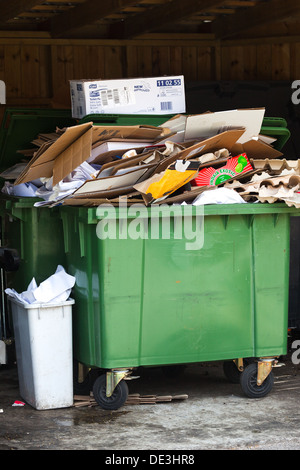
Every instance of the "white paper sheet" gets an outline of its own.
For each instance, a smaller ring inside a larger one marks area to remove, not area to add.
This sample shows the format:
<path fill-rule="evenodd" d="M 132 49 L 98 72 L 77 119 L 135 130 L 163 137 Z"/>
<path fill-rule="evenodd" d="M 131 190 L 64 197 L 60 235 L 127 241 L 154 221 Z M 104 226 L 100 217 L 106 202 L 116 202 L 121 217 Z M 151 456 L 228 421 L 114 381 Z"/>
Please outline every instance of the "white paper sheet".
<path fill-rule="evenodd" d="M 20 294 L 13 289 L 6 288 L 5 292 L 6 294 L 16 299 L 25 304 L 48 303 L 57 303 L 66 301 L 69 297 L 76 280 L 73 276 L 69 275 L 61 265 L 58 265 L 55 273 L 38 286 L 37 285 L 34 277 L 26 290 Z"/>
<path fill-rule="evenodd" d="M 245 132 L 238 141 L 238 143 L 244 143 L 259 135 L 265 113 L 264 107 L 259 109 L 244 109 L 223 111 L 212 113 L 206 113 L 198 115 L 187 116 L 185 134 L 185 140 L 189 140 L 203 138 L 208 138 L 231 129 L 245 128 Z"/>
<path fill-rule="evenodd" d="M 195 198 L 192 204 L 195 205 L 221 204 L 243 204 L 247 202 L 235 191 L 231 189 L 223 188 L 216 188 L 218 189 L 205 191 Z"/>

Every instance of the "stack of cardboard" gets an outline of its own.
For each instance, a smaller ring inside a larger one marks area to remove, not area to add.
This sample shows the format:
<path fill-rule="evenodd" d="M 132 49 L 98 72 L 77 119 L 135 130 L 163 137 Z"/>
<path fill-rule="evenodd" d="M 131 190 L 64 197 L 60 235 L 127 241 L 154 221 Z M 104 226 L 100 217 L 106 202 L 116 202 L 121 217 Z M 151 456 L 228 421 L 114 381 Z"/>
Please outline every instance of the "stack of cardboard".
<path fill-rule="evenodd" d="M 54 205 L 59 204 L 81 206 L 97 206 L 102 203 L 119 204 L 125 199 L 128 205 L 139 202 L 146 205 L 155 204 L 191 203 L 202 192 L 221 186 L 237 191 L 247 201 L 274 202 L 280 200 L 292 205 L 299 204 L 300 172 L 299 165 L 291 165 L 286 161 L 278 160 L 284 155 L 272 146 L 274 139 L 260 134 L 265 112 L 265 108 L 258 108 L 189 115 L 176 115 L 158 127 L 142 124 L 130 126 L 96 125 L 90 122 L 62 129 L 56 129 L 55 133 L 39 135 L 32 143 L 37 147 L 32 153 L 31 158 L 14 181 L 14 186 L 39 180 L 43 183 L 50 180 L 52 189 L 67 181 L 71 182 L 75 170 L 85 164 L 88 165 L 88 176 L 67 193 L 47 200 L 46 205 Z M 280 180 L 272 180 L 276 176 L 282 176 Z"/>
<path fill-rule="evenodd" d="M 258 160 L 253 162 L 254 169 L 258 170 L 256 174 L 252 176 L 249 182 L 245 183 L 238 181 L 232 181 L 228 182 L 224 185 L 226 188 L 233 189 L 238 192 L 243 199 L 250 202 L 255 199 L 262 203 L 266 202 L 271 203 L 283 201 L 290 207 L 300 208 L 300 160 L 292 161 L 283 160 L 275 161 L 271 161 L 267 159 L 262 161 Z"/>
<path fill-rule="evenodd" d="M 184 400 L 188 399 L 188 394 L 172 395 L 141 395 L 138 393 L 134 394 L 129 394 L 127 399 L 124 405 L 151 404 L 164 403 L 173 401 Z M 84 395 L 74 395 L 74 407 L 78 408 L 87 406 L 90 407 L 97 406 L 98 404 L 94 398 L 91 391 L 91 394 L 86 396 Z"/>

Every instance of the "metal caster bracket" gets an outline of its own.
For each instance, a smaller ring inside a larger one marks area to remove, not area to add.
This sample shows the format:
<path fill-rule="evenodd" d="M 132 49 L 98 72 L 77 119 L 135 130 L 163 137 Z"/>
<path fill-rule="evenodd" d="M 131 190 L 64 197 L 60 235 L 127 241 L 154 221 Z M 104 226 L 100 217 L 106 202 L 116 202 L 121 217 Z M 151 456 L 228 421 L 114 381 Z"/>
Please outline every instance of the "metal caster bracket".
<path fill-rule="evenodd" d="M 239 359 L 233 361 L 240 372 L 243 372 L 244 368 L 243 358 L 239 358 Z"/>
<path fill-rule="evenodd" d="M 261 386 L 269 375 L 274 367 L 279 367 L 283 365 L 284 364 L 278 364 L 278 360 L 277 357 L 272 357 L 270 358 L 260 358 L 257 362 L 258 366 L 257 381 L 257 386 Z M 243 372 L 245 367 L 244 366 L 244 362 L 243 358 L 240 358 L 233 361 L 240 372 Z"/>
<path fill-rule="evenodd" d="M 123 380 L 130 380 L 139 377 L 130 377 L 131 372 L 132 374 L 132 369 L 114 369 L 112 370 L 107 372 L 106 375 L 106 395 L 107 397 L 111 397 L 116 387 L 122 379 Z"/>
<path fill-rule="evenodd" d="M 258 360 L 258 366 L 257 381 L 257 385 L 260 386 L 262 385 L 271 372 L 276 363 L 278 362 L 277 358 L 262 358 Z"/>

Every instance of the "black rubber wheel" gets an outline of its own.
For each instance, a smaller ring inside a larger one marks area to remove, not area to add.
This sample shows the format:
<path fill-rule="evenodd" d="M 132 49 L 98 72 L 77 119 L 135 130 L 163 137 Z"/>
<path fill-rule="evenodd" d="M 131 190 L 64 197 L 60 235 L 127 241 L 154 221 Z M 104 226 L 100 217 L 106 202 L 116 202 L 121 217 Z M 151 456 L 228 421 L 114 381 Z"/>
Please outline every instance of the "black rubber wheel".
<path fill-rule="evenodd" d="M 257 386 L 257 367 L 258 369 L 257 363 L 252 363 L 246 367 L 244 371 L 241 373 L 240 380 L 241 387 L 246 396 L 256 399 L 258 398 L 262 398 L 269 394 L 273 387 L 274 381 L 274 377 L 272 371 L 268 376 L 262 384 L 261 386 Z"/>
<path fill-rule="evenodd" d="M 123 406 L 127 399 L 128 395 L 128 388 L 127 383 L 123 380 L 117 385 L 111 397 L 106 397 L 106 375 L 104 374 L 98 377 L 94 383 L 93 388 L 93 394 L 96 401 L 103 409 L 108 410 L 116 410 Z"/>

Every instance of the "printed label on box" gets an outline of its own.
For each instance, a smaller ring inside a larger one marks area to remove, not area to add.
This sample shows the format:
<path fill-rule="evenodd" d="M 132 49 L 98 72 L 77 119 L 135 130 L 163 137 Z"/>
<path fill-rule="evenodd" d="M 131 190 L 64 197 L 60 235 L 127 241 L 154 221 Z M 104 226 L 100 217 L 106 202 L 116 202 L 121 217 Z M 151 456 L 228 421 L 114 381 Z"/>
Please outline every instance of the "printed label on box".
<path fill-rule="evenodd" d="M 90 104 L 90 108 L 98 107 L 99 105 L 103 107 L 125 106 L 130 104 L 135 104 L 135 98 L 134 93 L 132 87 L 122 87 L 118 88 L 116 87 L 111 89 L 107 88 L 94 89 L 89 91 Z"/>

